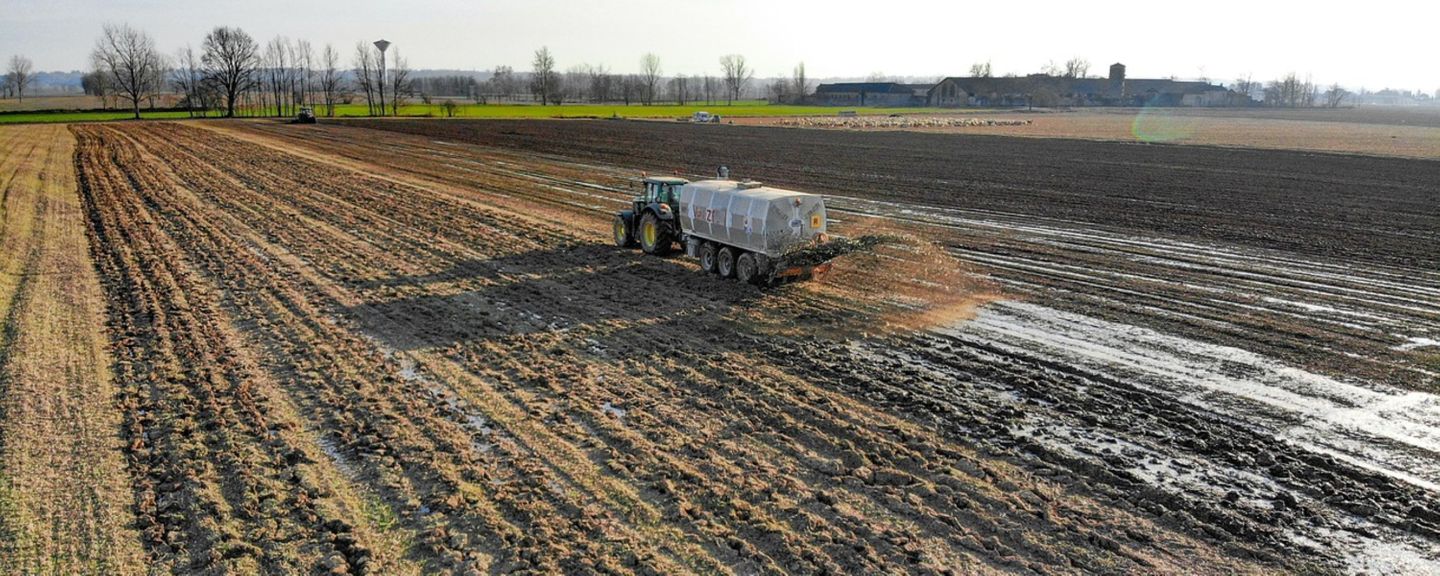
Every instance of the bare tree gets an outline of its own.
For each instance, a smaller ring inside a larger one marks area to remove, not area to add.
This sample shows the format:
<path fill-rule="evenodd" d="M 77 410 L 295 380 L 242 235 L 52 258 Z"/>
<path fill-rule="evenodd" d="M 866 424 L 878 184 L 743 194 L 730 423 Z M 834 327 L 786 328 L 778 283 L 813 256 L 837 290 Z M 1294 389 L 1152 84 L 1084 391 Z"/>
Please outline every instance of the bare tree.
<path fill-rule="evenodd" d="M 1351 94 L 1337 83 L 1331 85 L 1329 89 L 1325 92 L 1325 98 L 1326 106 L 1330 108 L 1337 108 L 1341 106 L 1346 98 Z"/>
<path fill-rule="evenodd" d="M 569 68 L 561 77 L 561 89 L 568 100 L 580 102 L 590 100 L 593 96 L 590 90 L 590 80 L 592 68 L 589 64 L 579 64 Z"/>
<path fill-rule="evenodd" d="M 641 70 L 640 75 L 643 87 L 643 100 L 646 105 L 650 105 L 654 102 L 661 78 L 662 73 L 660 59 L 658 56 L 652 53 L 647 53 L 641 57 L 640 68 Z"/>
<path fill-rule="evenodd" d="M 319 73 L 319 88 L 322 94 L 326 117 L 333 117 L 341 86 L 341 74 L 339 68 L 339 54 L 331 44 L 327 44 L 322 52 Z"/>
<path fill-rule="evenodd" d="M 140 118 L 140 102 L 160 87 L 156 85 L 157 71 L 163 66 L 153 40 L 149 35 L 126 24 L 118 25 L 106 24 L 92 54 L 93 58 L 110 77 L 119 93 L 130 102 L 136 120 Z"/>
<path fill-rule="evenodd" d="M 805 63 L 802 61 L 796 65 L 792 72 L 792 90 L 795 97 L 795 103 L 804 105 L 810 93 L 810 83 L 807 77 Z"/>
<path fill-rule="evenodd" d="M 782 78 L 774 78 L 765 88 L 768 100 L 772 103 L 783 103 L 789 100 L 791 96 L 790 94 L 791 84 Z"/>
<path fill-rule="evenodd" d="M 84 75 L 81 80 L 83 90 L 85 94 L 99 97 L 101 101 L 101 108 L 110 108 L 110 100 L 113 96 L 113 85 L 110 79 L 110 75 L 97 66 L 94 70 Z"/>
<path fill-rule="evenodd" d="M 716 99 L 715 97 L 718 91 L 718 82 L 716 78 L 707 74 L 702 79 L 701 86 L 707 105 L 713 105 Z"/>
<path fill-rule="evenodd" d="M 217 27 L 207 34 L 202 45 L 203 52 L 202 61 L 205 68 L 207 80 L 217 85 L 225 99 L 226 117 L 233 117 L 239 97 L 251 89 L 255 82 L 255 69 L 258 63 L 257 46 L 255 42 L 249 35 L 239 28 Z"/>
<path fill-rule="evenodd" d="M 1257 82 L 1253 80 L 1252 76 L 1248 75 L 1238 78 L 1232 83 L 1232 92 L 1236 95 L 1239 105 L 1250 105 L 1259 86 Z"/>
<path fill-rule="evenodd" d="M 352 63 L 355 82 L 359 91 L 364 93 L 367 105 L 367 113 L 372 116 L 377 115 L 377 101 L 378 67 L 375 61 L 376 56 L 372 53 L 371 46 L 360 40 L 356 45 Z"/>
<path fill-rule="evenodd" d="M 589 68 L 589 91 L 592 102 L 600 103 L 610 101 L 614 90 L 614 77 L 604 65 L 599 65 Z"/>
<path fill-rule="evenodd" d="M 202 100 L 202 96 L 205 92 L 202 87 L 205 75 L 201 62 L 189 44 L 176 52 L 170 80 L 176 92 L 183 96 L 186 109 L 190 117 L 195 117 L 197 110 L 197 105 L 202 114 L 208 107 Z"/>
<path fill-rule="evenodd" d="M 1318 95 L 1317 90 L 1309 80 L 1301 81 L 1296 74 L 1292 72 L 1281 78 L 1268 82 L 1264 88 L 1264 99 L 1267 106 L 1288 107 L 1294 108 L 1312 106 Z"/>
<path fill-rule="evenodd" d="M 669 81 L 672 96 L 678 105 L 684 106 L 687 101 L 691 100 L 691 82 L 690 78 L 683 74 L 679 74 Z"/>
<path fill-rule="evenodd" d="M 280 118 L 289 114 L 288 104 L 293 102 L 293 88 L 291 78 L 291 70 L 289 41 L 285 37 L 277 36 L 267 43 L 262 59 L 263 63 L 263 73 L 266 79 L 270 98 L 274 108 L 274 115 Z"/>
<path fill-rule="evenodd" d="M 411 71 L 408 65 L 408 59 L 402 58 L 398 48 L 393 48 L 389 51 L 392 55 L 392 66 L 387 69 L 387 79 L 390 85 L 392 115 L 398 116 L 400 108 L 408 97 L 413 95 L 413 88 L 410 76 Z"/>
<path fill-rule="evenodd" d="M 993 76 L 992 63 L 988 61 L 981 63 L 978 62 L 971 65 L 970 70 L 970 76 L 978 78 L 989 78 Z"/>
<path fill-rule="evenodd" d="M 6 81 L 9 86 L 15 93 L 19 100 L 23 103 L 23 95 L 26 88 L 33 82 L 33 63 L 29 58 L 18 54 L 11 57 L 8 63 Z"/>
<path fill-rule="evenodd" d="M 314 89 L 315 77 L 313 48 L 308 40 L 297 40 L 295 44 L 295 60 L 299 73 L 300 100 L 304 106 L 314 106 Z"/>
<path fill-rule="evenodd" d="M 542 106 L 547 104 L 552 98 L 557 90 L 558 79 L 555 68 L 555 59 L 547 47 L 543 47 L 534 53 L 532 64 L 531 93 L 540 100 Z"/>
<path fill-rule="evenodd" d="M 629 106 L 633 100 L 638 99 L 643 89 L 643 83 L 637 74 L 627 74 L 622 77 L 620 83 L 620 91 L 621 97 L 625 105 Z"/>
<path fill-rule="evenodd" d="M 520 83 L 511 66 L 500 65 L 495 67 L 489 80 L 490 90 L 501 98 L 513 99 L 520 89 L 519 87 Z"/>
<path fill-rule="evenodd" d="M 166 88 L 172 68 L 169 58 L 157 52 L 157 64 L 153 69 L 151 73 L 152 77 L 148 84 L 154 88 L 145 96 L 150 110 L 156 109 L 156 104 L 157 96 Z"/>
<path fill-rule="evenodd" d="M 1087 76 L 1090 68 L 1090 62 L 1083 58 L 1077 56 L 1070 59 L 1065 63 L 1063 76 L 1067 78 L 1083 78 Z"/>
<path fill-rule="evenodd" d="M 748 66 L 744 56 L 736 54 L 723 56 L 720 60 L 724 81 L 727 91 L 727 103 L 732 104 L 744 93 L 754 73 Z"/>

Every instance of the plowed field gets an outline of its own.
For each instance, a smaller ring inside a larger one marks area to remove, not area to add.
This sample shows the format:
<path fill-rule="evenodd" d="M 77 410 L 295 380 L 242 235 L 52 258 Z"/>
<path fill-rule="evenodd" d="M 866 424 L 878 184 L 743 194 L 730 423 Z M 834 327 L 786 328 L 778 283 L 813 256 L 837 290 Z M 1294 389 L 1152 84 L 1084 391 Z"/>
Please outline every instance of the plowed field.
<path fill-rule="evenodd" d="M 1309 228 L 1267 231 L 1206 226 L 1219 214 L 1179 212 L 1169 232 L 1143 211 L 1088 214 L 1081 200 L 1026 212 L 1018 199 L 1006 210 L 869 192 L 867 181 L 899 178 L 865 159 L 844 169 L 811 162 L 787 141 L 793 172 L 776 171 L 773 180 L 831 193 L 837 231 L 895 230 L 938 241 L 955 259 L 919 263 L 969 272 L 976 305 L 923 328 L 899 321 L 906 310 L 873 290 L 885 275 L 841 265 L 832 281 L 764 291 L 707 276 L 685 258 L 657 259 L 606 245 L 609 213 L 628 196 L 637 170 L 670 171 L 696 149 L 673 145 L 674 158 L 626 156 L 632 140 L 603 145 L 605 122 L 546 125 L 569 148 L 487 141 L 466 123 L 375 123 L 412 134 L 345 126 L 256 123 L 132 123 L 0 131 L 0 137 L 57 149 L 43 180 L 9 179 L 0 294 L 46 258 L 64 258 L 90 286 L 67 330 L 26 327 L 37 316 L 10 314 L 0 340 L 6 456 L 25 443 L 17 422 L 65 422 L 97 431 L 48 430 L 35 438 L 100 438 L 81 460 L 105 499 L 72 513 L 114 545 L 84 549 L 60 540 L 94 541 L 46 514 L 0 517 L 0 551 L 24 551 L 0 571 L 128 573 L 741 573 L 1231 573 L 1370 570 L 1421 573 L 1440 567 L 1440 485 L 1434 364 L 1422 340 L 1440 312 L 1425 251 L 1406 243 L 1377 255 L 1344 240 L 1302 249 L 1310 235 L 1340 228 L 1320 206 Z M 21 341 L 35 334 L 73 334 L 42 349 L 86 350 L 92 376 L 61 371 L 99 396 L 67 400 L 77 387 L 16 374 L 11 366 L 47 357 Z M 1385 221 L 1396 236 L 1430 234 L 1423 201 L 1394 191 L 1372 194 L 1357 227 Z M 21 206 L 45 189 L 78 217 L 53 224 L 75 241 L 42 251 L 44 236 L 17 234 L 50 212 Z M 91 410 L 89 418 L 13 417 L 31 397 Z M 0 475 L 12 487 L 41 474 L 5 460 Z M 0 505 L 45 501 L 0 484 Z M 6 147 L 0 178 L 22 163 Z M 55 474 L 47 493 L 76 492 Z M 1090 209 L 1119 210 L 1111 199 Z"/>

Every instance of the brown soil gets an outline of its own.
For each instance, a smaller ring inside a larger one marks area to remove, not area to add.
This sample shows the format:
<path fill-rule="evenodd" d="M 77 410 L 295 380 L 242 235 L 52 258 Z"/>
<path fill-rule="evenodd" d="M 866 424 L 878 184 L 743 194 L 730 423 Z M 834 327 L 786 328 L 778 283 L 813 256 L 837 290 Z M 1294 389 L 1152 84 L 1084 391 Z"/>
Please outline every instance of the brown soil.
<path fill-rule="evenodd" d="M 1200 110 L 1156 108 L 1140 110 L 1083 110 L 1064 112 L 1030 113 L 985 112 L 970 114 L 962 112 L 937 117 L 954 116 L 1029 121 L 1024 125 L 896 128 L 874 128 L 869 130 L 1081 139 L 1125 142 L 1178 144 L 1344 153 L 1436 159 L 1440 157 L 1440 113 L 1415 112 L 1407 114 L 1383 109 L 1286 111 Z M 787 126 L 795 122 L 779 118 L 747 118 L 734 120 L 735 125 Z"/>
<path fill-rule="evenodd" d="M 899 377 L 884 365 L 834 364 L 823 357 L 840 342 L 766 330 L 798 316 L 843 324 L 887 307 L 819 284 L 767 292 L 701 275 L 690 262 L 652 258 L 599 245 L 605 214 L 551 190 L 557 180 L 594 173 L 574 164 L 444 147 L 416 138 L 389 138 L 386 156 L 375 157 L 375 134 L 324 127 L 288 134 L 243 128 L 243 138 L 176 123 L 76 126 L 82 197 L 110 309 L 138 511 L 149 557 L 162 571 L 506 572 L 522 568 L 561 573 L 741 573 L 1247 572 L 1273 570 L 1306 562 L 1247 540 L 1211 540 L 1207 520 L 1159 514 L 1118 501 L 1109 490 L 1074 476 L 1043 475 L 1017 454 L 978 447 L 953 428 L 875 402 L 832 370 L 845 367 L 856 379 Z M 618 171 L 598 179 L 624 186 Z"/>

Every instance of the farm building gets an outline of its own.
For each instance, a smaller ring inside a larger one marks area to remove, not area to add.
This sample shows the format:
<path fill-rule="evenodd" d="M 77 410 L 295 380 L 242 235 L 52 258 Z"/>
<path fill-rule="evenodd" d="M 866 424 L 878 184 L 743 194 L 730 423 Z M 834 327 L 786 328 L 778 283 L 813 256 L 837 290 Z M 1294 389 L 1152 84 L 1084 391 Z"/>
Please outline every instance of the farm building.
<path fill-rule="evenodd" d="M 1038 74 L 1021 77 L 982 78 L 968 77 L 952 77 L 943 79 L 927 93 L 926 105 L 938 107 L 1039 105 L 1049 106 L 1226 106 L 1235 101 L 1231 92 L 1223 87 L 1203 82 L 1162 79 L 1126 79 L 1124 64 L 1111 65 L 1109 78 L 1071 78 Z"/>
<path fill-rule="evenodd" d="M 947 77 L 935 84 L 921 85 L 882 82 L 823 84 L 816 90 L 815 101 L 824 105 L 851 106 L 921 106 L 944 107 L 993 106 L 1186 106 L 1203 107 L 1232 105 L 1238 101 L 1237 95 L 1223 87 L 1204 82 L 1182 81 L 1166 79 L 1127 79 L 1124 64 L 1116 63 L 1110 67 L 1108 78 L 1072 78 L 1039 74 L 1020 77 Z"/>
<path fill-rule="evenodd" d="M 862 82 L 858 83 L 844 83 L 822 84 L 817 87 L 813 100 L 822 105 L 845 106 L 868 106 L 891 107 L 921 106 L 925 104 L 931 85 L 911 85 L 892 82 Z"/>

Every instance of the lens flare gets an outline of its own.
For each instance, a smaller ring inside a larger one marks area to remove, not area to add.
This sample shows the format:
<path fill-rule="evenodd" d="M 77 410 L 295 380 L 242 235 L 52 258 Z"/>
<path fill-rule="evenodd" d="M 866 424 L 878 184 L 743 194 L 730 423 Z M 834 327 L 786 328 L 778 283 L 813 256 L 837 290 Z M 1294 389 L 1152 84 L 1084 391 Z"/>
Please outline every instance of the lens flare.
<path fill-rule="evenodd" d="M 1157 106 L 1148 103 L 1137 114 L 1132 123 L 1131 131 L 1134 138 L 1138 141 L 1150 143 L 1159 143 L 1183 141 L 1188 139 L 1195 133 L 1196 117 L 1178 115 L 1173 112 L 1174 108 Z"/>

